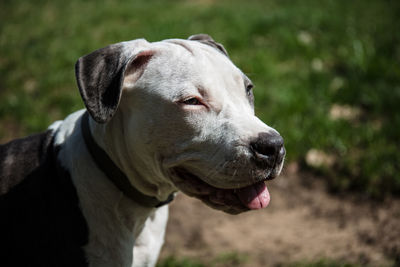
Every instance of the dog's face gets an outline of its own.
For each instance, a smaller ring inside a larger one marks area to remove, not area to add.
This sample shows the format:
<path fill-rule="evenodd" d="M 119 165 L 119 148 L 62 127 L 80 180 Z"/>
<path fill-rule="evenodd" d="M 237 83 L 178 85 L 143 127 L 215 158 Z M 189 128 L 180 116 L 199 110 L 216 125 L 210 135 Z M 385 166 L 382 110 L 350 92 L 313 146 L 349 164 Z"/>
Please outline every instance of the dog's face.
<path fill-rule="evenodd" d="M 173 39 L 151 44 L 141 40 L 121 44 L 118 48 L 110 48 L 109 61 L 116 57 L 114 50 L 121 50 L 117 53 L 121 59 L 117 63 L 107 62 L 107 55 L 103 56 L 102 64 L 111 64 L 122 65 L 122 71 L 115 65 L 111 81 L 112 87 L 120 88 L 120 93 L 110 92 L 116 88 L 106 88 L 102 97 L 97 96 L 96 101 L 91 101 L 86 79 L 79 82 L 79 76 L 83 76 L 86 62 L 77 63 L 77 74 L 81 92 L 90 113 L 99 122 L 112 124 L 110 117 L 115 115 L 122 124 L 128 152 L 133 150 L 135 160 L 140 155 L 138 171 L 149 173 L 153 169 L 153 175 L 162 176 L 188 195 L 196 197 L 213 207 L 229 213 L 238 213 L 243 211 L 265 207 L 269 201 L 269 193 L 263 181 L 276 177 L 281 171 L 285 154 L 283 140 L 277 132 L 259 120 L 254 114 L 252 83 L 229 59 L 224 48 L 205 35 L 198 35 L 186 40 Z M 112 103 L 106 108 L 115 110 L 110 111 L 102 107 L 96 107 L 96 103 L 102 103 L 108 101 Z M 90 64 L 99 66 L 98 62 L 93 59 Z M 106 66 L 106 71 L 102 70 L 103 74 L 111 72 Z M 117 94 L 119 100 L 111 100 Z M 103 81 L 101 87 L 108 83 Z"/>

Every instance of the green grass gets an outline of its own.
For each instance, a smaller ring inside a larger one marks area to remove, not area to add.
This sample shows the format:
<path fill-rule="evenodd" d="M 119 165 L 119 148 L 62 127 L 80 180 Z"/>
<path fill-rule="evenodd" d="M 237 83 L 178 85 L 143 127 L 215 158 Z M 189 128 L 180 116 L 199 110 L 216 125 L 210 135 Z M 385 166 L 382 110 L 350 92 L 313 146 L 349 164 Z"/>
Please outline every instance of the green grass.
<path fill-rule="evenodd" d="M 240 266 L 245 263 L 249 261 L 249 259 L 247 255 L 234 252 L 226 252 L 228 253 L 223 253 L 213 258 L 203 259 L 180 258 L 175 256 L 170 256 L 164 259 L 162 259 L 158 262 L 157 267 L 223 267 L 230 266 L 228 267 Z"/>
<path fill-rule="evenodd" d="M 355 189 L 374 197 L 382 197 L 388 194 L 400 195 L 400 107 L 400 33 L 400 2 L 387 0 L 355 1 L 335 0 L 269 0 L 181 1 L 142 0 L 130 1 L 112 0 L 96 1 L 61 0 L 41 1 L 3 0 L 0 6 L 0 138 L 7 136 L 11 128 L 16 128 L 21 135 L 43 130 L 55 119 L 60 119 L 69 113 L 83 107 L 74 79 L 74 64 L 78 57 L 111 43 L 143 37 L 152 42 L 167 38 L 186 38 L 191 34 L 203 32 L 208 33 L 225 45 L 233 60 L 256 84 L 256 112 L 265 122 L 279 130 L 285 139 L 289 161 L 304 162 L 305 155 L 312 148 L 323 151 L 336 159 L 335 164 L 329 168 L 320 169 L 333 188 L 339 190 Z M 333 104 L 350 106 L 359 110 L 361 115 L 352 120 L 332 120 L 328 115 Z"/>
<path fill-rule="evenodd" d="M 226 253 L 228 254 L 223 254 L 216 258 L 207 261 L 195 259 L 185 258 L 178 258 L 174 256 L 170 256 L 164 259 L 162 259 L 158 262 L 157 267 L 218 267 L 227 266 L 231 267 L 238 266 L 242 266 L 246 262 L 250 263 L 248 258 L 246 256 L 235 253 Z M 278 264 L 273 266 L 280 267 L 359 267 L 362 265 L 349 263 L 341 261 L 328 259 L 319 259 L 321 260 L 309 261 L 302 261 L 290 263 Z"/>
<path fill-rule="evenodd" d="M 190 259 L 188 258 L 178 259 L 175 257 L 171 256 L 158 262 L 156 266 L 159 267 L 204 267 L 206 266 L 202 263 L 196 260 Z"/>
<path fill-rule="evenodd" d="M 348 263 L 332 260 L 324 259 L 320 259 L 322 260 L 319 260 L 311 262 L 299 262 L 287 264 L 279 265 L 279 267 L 358 267 L 362 265 Z"/>

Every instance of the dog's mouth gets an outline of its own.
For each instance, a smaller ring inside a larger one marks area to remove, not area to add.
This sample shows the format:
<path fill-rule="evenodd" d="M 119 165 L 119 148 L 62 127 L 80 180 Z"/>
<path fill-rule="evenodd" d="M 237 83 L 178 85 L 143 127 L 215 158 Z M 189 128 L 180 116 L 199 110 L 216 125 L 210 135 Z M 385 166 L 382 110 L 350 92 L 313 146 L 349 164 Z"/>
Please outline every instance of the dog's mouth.
<path fill-rule="evenodd" d="M 172 168 L 172 179 L 174 183 L 181 191 L 190 196 L 198 198 L 213 208 L 224 211 L 228 213 L 235 214 L 250 210 L 259 209 L 267 207 L 270 201 L 270 195 L 264 181 L 260 181 L 243 187 L 227 189 L 217 188 L 205 182 L 195 175 L 184 168 L 180 167 Z"/>

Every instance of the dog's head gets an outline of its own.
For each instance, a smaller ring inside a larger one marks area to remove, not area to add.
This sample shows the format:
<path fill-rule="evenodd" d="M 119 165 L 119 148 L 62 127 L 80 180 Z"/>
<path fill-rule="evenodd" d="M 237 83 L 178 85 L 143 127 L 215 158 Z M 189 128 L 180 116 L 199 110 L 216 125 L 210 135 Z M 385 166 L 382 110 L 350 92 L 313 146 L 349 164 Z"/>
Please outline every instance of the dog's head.
<path fill-rule="evenodd" d="M 143 179 L 139 184 L 147 185 L 147 193 L 152 186 L 157 195 L 168 193 L 176 187 L 187 194 L 198 198 L 210 206 L 231 213 L 239 213 L 246 210 L 262 208 L 268 205 L 270 196 L 264 182 L 277 176 L 281 171 L 285 154 L 282 137 L 276 131 L 259 120 L 254 114 L 253 83 L 230 60 L 226 51 L 222 45 L 217 43 L 208 35 L 195 35 L 186 40 L 174 39 L 151 43 L 141 39 L 112 45 L 96 51 L 79 59 L 76 65 L 77 80 L 82 97 L 91 116 L 100 125 L 104 125 L 106 135 L 114 136 L 104 142 L 110 155 L 123 170 L 132 174 L 132 179 Z M 169 192 L 164 192 L 161 188 L 169 188 Z M 131 182 L 138 184 L 136 180 Z"/>

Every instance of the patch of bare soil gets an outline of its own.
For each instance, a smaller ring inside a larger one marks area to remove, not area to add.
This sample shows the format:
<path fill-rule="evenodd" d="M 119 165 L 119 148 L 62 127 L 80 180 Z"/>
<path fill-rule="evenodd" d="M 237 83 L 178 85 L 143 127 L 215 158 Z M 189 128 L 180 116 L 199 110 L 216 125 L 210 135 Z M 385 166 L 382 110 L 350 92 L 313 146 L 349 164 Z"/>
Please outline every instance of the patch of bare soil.
<path fill-rule="evenodd" d="M 297 164 L 290 164 L 281 176 L 268 183 L 271 196 L 271 203 L 266 209 L 248 212 L 238 215 L 228 215 L 212 209 L 195 199 L 180 194 L 170 206 L 170 216 L 166 236 L 166 241 L 161 254 L 161 259 L 173 255 L 178 258 L 188 257 L 198 259 L 206 264 L 226 253 L 235 253 L 245 256 L 246 260 L 237 264 L 239 266 L 270 266 L 301 261 L 309 262 L 327 259 L 343 262 L 375 266 L 390 266 L 400 264 L 400 200 L 391 199 L 378 203 L 364 199 L 360 196 L 335 196 L 328 194 L 322 181 L 298 172 Z"/>

